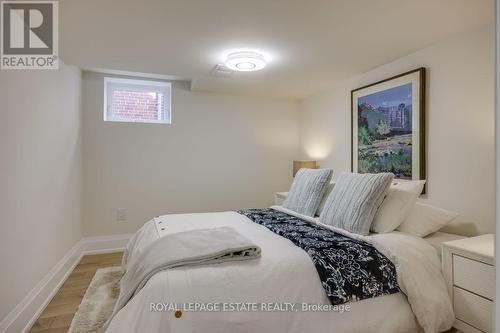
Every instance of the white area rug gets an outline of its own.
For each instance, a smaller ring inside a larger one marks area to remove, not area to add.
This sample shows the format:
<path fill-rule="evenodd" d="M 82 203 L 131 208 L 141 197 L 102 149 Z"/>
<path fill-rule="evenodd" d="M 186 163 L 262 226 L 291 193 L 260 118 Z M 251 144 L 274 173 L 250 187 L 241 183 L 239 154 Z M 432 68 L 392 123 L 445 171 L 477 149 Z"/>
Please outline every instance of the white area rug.
<path fill-rule="evenodd" d="M 119 283 L 121 276 L 121 267 L 110 267 L 97 270 L 73 319 L 68 333 L 94 333 L 101 332 L 102 327 L 111 314 L 115 303 L 119 294 Z"/>

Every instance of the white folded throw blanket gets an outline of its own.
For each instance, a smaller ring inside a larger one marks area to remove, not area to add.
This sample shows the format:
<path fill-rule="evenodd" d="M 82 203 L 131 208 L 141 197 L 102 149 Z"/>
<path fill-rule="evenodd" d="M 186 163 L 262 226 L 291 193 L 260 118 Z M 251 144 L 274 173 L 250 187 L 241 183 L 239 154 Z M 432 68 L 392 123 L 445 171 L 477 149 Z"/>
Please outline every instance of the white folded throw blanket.
<path fill-rule="evenodd" d="M 120 293 L 112 314 L 108 321 L 109 322 L 120 309 L 124 307 L 131 298 L 140 291 L 153 275 L 163 270 L 183 266 L 191 266 L 213 264 L 230 261 L 237 261 L 253 259 L 260 257 L 261 250 L 259 246 L 255 245 L 231 227 L 220 227 L 208 229 L 201 229 L 175 233 L 159 238 L 147 247 L 139 256 L 132 258 L 125 273 L 120 282 Z"/>

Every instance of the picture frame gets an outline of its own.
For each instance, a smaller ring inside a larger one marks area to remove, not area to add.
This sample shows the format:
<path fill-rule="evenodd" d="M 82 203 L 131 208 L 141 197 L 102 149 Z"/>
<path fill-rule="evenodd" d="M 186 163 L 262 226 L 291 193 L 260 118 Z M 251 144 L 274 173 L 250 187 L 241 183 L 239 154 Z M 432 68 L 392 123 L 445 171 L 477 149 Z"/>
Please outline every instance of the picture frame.
<path fill-rule="evenodd" d="M 426 180 L 426 112 L 425 108 L 426 74 L 426 69 L 422 67 L 355 89 L 351 91 L 351 171 L 359 173 L 393 172 L 397 179 L 406 180 Z"/>

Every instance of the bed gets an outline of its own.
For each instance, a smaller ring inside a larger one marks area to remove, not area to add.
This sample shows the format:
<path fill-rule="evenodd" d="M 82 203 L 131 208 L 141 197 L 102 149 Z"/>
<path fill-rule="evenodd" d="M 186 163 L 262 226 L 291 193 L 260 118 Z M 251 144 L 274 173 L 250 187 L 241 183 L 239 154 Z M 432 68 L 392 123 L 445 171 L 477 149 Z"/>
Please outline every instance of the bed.
<path fill-rule="evenodd" d="M 155 333 L 186 332 L 270 332 L 383 332 L 387 333 L 434 332 L 450 329 L 454 316 L 441 271 L 441 266 L 436 244 L 449 239 L 445 234 L 435 235 L 431 242 L 399 232 L 362 236 L 342 231 L 349 237 L 360 238 L 373 245 L 395 264 L 400 292 L 359 301 L 346 303 L 333 309 L 311 260 L 307 253 L 286 239 L 253 222 L 244 215 L 232 211 L 227 212 L 165 215 L 157 217 L 145 224 L 128 247 L 124 259 L 124 269 L 132 257 L 137 256 L 154 241 L 169 234 L 190 230 L 221 227 L 231 227 L 259 246 L 263 253 L 259 259 L 193 267 L 176 268 L 156 273 L 136 295 L 114 316 L 106 329 L 106 333 L 147 332 Z M 280 206 L 272 206 L 276 210 L 297 217 L 312 224 L 319 223 L 317 219 L 295 213 Z M 213 304 L 224 305 L 224 311 L 214 311 Z M 252 308 L 252 304 L 260 304 L 260 308 Z M 267 304 L 266 311 L 262 311 L 262 304 Z"/>

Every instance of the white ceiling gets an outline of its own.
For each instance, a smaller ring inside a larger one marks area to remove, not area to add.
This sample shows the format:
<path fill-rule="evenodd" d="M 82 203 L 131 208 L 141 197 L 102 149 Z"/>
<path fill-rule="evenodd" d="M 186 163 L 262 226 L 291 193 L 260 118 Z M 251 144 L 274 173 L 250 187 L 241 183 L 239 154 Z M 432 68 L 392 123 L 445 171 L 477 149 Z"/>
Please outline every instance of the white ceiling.
<path fill-rule="evenodd" d="M 493 0 L 254 0 L 60 0 L 61 54 L 64 62 L 86 68 L 98 68 L 168 75 L 192 81 L 192 90 L 259 95 L 300 99 L 320 91 L 341 80 L 363 72 L 463 31 L 477 29 L 493 22 Z M 223 62 L 228 52 L 242 48 L 260 50 L 270 57 L 269 66 L 260 72 L 236 73 L 230 78 L 210 77 L 210 71 L 216 63 Z"/>

